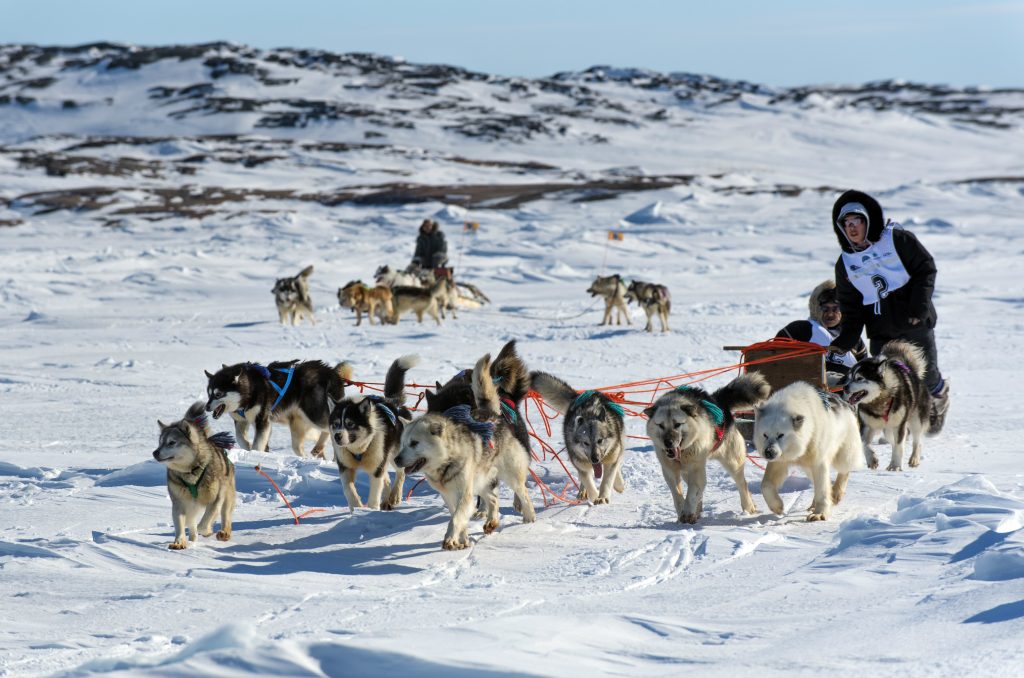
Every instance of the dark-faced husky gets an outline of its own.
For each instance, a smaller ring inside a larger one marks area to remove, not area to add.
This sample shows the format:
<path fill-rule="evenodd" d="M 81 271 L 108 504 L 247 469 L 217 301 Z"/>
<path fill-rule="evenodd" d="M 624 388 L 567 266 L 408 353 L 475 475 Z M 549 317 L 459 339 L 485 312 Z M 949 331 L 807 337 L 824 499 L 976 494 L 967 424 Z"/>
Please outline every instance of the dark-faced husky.
<path fill-rule="evenodd" d="M 395 462 L 410 474 L 422 471 L 431 486 L 441 494 L 451 515 L 442 546 L 446 550 L 463 549 L 469 547 L 468 525 L 476 504 L 476 497 L 482 498 L 485 509 L 484 533 L 489 534 L 498 528 L 499 520 L 497 488 L 499 479 L 512 489 L 519 502 L 525 523 L 534 522 L 536 514 L 524 484 L 529 471 L 529 454 L 503 416 L 490 421 L 479 421 L 471 412 L 499 412 L 501 404 L 491 373 L 490 355 L 486 355 L 474 366 L 471 384 L 475 405 L 457 405 L 442 413 L 429 412 L 411 422 L 402 433 L 401 450 Z"/>
<path fill-rule="evenodd" d="M 311 324 L 316 324 L 309 290 L 308 279 L 313 272 L 313 265 L 305 267 L 297 276 L 281 278 L 277 280 L 272 290 L 279 315 L 279 323 L 295 325 L 299 323 L 303 316 L 308 317 Z"/>
<path fill-rule="evenodd" d="M 605 310 L 601 325 L 610 325 L 611 323 L 613 309 L 617 311 L 616 324 L 621 325 L 622 317 L 626 319 L 627 324 L 632 324 L 625 298 L 627 288 L 620 275 L 616 274 L 609 276 L 598 276 L 592 283 L 587 291 L 593 296 L 601 296 L 605 302 Z"/>
<path fill-rule="evenodd" d="M 612 488 L 621 493 L 624 489 L 621 467 L 625 451 L 625 429 L 623 409 L 605 394 L 591 390 L 579 393 L 565 382 L 552 375 L 540 371 L 532 373 L 532 389 L 541 395 L 544 401 L 564 416 L 563 430 L 565 445 L 572 463 L 579 473 L 581 485 L 579 500 L 588 500 L 595 504 L 609 503 Z M 595 478 L 602 480 L 599 492 L 596 485 Z"/>
<path fill-rule="evenodd" d="M 625 295 L 626 301 L 635 301 L 644 311 L 647 317 L 645 331 L 653 332 L 653 317 L 658 317 L 661 323 L 662 331 L 668 331 L 668 317 L 671 307 L 671 300 L 669 291 L 664 285 L 660 285 L 638 281 L 632 281 L 628 287 Z"/>
<path fill-rule="evenodd" d="M 271 422 L 288 424 L 291 432 L 292 449 L 297 456 L 305 456 L 303 444 L 308 432 L 319 431 L 319 437 L 313 449 L 313 455 L 322 457 L 328 436 L 328 397 L 340 400 L 344 395 L 345 382 L 351 378 L 351 367 L 343 362 L 332 368 L 320 361 L 293 361 L 272 362 L 267 367 L 256 363 L 241 363 L 229 366 L 225 365 L 214 374 L 205 372 L 208 379 L 206 411 L 211 412 L 216 420 L 227 411 L 234 421 L 237 440 L 247 449 L 266 452 L 269 441 Z M 252 441 L 246 436 L 250 426 L 255 426 L 255 435 Z"/>
<path fill-rule="evenodd" d="M 807 521 L 827 520 L 834 505 L 843 498 L 850 471 L 863 467 L 856 415 L 851 407 L 833 394 L 820 390 L 805 382 L 795 382 L 776 392 L 763 404 L 755 409 L 753 442 L 759 454 L 768 461 L 762 481 L 762 493 L 770 510 L 781 515 L 785 507 L 777 489 L 788 475 L 791 466 L 800 466 L 813 483 L 814 496 Z M 833 468 L 837 473 L 835 481 L 830 478 Z"/>
<path fill-rule="evenodd" d="M 412 415 L 404 405 L 404 389 L 406 372 L 418 363 L 418 357 L 410 355 L 399 358 L 391 365 L 386 376 L 383 397 L 359 395 L 337 401 L 329 400 L 330 414 L 329 420 L 330 434 L 343 490 L 351 511 L 364 506 L 356 490 L 355 481 L 357 471 L 362 470 L 371 476 L 367 504 L 369 508 L 389 510 L 398 506 L 401 501 L 405 469 L 394 464 L 404 426 L 411 420 Z M 388 466 L 395 469 L 394 483 L 389 483 Z M 382 494 L 390 486 L 388 496 L 382 501 Z"/>
<path fill-rule="evenodd" d="M 912 452 L 908 462 L 910 467 L 917 467 L 920 462 L 922 438 L 929 425 L 929 410 L 930 396 L 924 383 L 925 361 L 921 348 L 904 341 L 892 341 L 885 344 L 878 355 L 860 361 L 852 368 L 844 388 L 846 400 L 856 406 L 861 425 L 861 434 L 865 459 L 871 469 L 877 468 L 878 461 L 870 444 L 881 430 L 892 449 L 890 464 L 887 469 L 891 471 L 901 470 L 905 443 L 908 436 L 912 437 Z"/>
<path fill-rule="evenodd" d="M 236 501 L 235 471 L 224 449 L 234 446 L 230 434 L 212 434 L 202 400 L 191 405 L 183 419 L 169 424 L 157 422 L 160 428 L 159 444 L 152 456 L 167 468 L 167 489 L 171 500 L 175 537 L 169 548 L 176 550 L 187 548 L 186 527 L 189 541 L 197 542 L 197 535 L 210 536 L 215 518 L 219 515 L 221 526 L 215 537 L 222 542 L 230 540 L 232 532 L 232 516 Z"/>
<path fill-rule="evenodd" d="M 752 514 L 757 512 L 743 473 L 746 446 L 735 425 L 732 411 L 751 408 L 765 399 L 771 390 L 764 377 L 756 373 L 749 373 L 738 377 L 711 394 L 696 386 L 683 386 L 663 395 L 643 412 L 648 417 L 647 432 L 652 441 L 666 481 L 672 495 L 679 522 L 695 524 L 702 514 L 702 499 L 706 483 L 706 465 L 709 458 L 719 461 L 736 483 L 744 513 Z M 686 483 L 685 500 L 682 493 L 682 481 Z"/>

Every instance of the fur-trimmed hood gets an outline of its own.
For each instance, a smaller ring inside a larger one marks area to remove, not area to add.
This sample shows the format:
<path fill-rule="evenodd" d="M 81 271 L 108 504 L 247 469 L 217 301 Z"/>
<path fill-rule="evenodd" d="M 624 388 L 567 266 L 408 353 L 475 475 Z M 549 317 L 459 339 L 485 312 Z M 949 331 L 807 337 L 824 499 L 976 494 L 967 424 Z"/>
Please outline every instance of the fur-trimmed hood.
<path fill-rule="evenodd" d="M 880 238 L 884 227 L 886 223 L 881 205 L 871 196 L 863 192 L 855 190 L 848 190 L 841 195 L 834 204 L 832 211 L 832 226 L 843 252 L 850 252 L 854 251 L 842 228 L 838 223 L 838 217 L 844 205 L 851 203 L 860 203 L 866 209 L 868 219 L 867 240 L 872 243 L 877 242 Z"/>
<path fill-rule="evenodd" d="M 820 307 L 823 296 L 830 303 L 837 303 L 836 286 L 833 280 L 829 279 L 824 281 L 815 287 L 809 297 L 808 304 L 809 318 L 823 325 L 823 314 Z"/>

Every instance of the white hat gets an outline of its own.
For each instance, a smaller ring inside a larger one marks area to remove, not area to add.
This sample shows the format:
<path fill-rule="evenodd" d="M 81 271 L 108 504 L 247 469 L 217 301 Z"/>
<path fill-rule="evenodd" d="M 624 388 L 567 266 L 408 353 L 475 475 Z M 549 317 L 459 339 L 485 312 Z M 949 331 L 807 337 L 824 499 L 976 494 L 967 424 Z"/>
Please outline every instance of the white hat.
<path fill-rule="evenodd" d="M 860 214 L 864 219 L 866 224 L 870 225 L 870 220 L 866 209 L 860 202 L 851 202 L 843 205 L 837 217 L 836 224 L 841 230 L 844 226 L 844 216 L 851 214 Z"/>

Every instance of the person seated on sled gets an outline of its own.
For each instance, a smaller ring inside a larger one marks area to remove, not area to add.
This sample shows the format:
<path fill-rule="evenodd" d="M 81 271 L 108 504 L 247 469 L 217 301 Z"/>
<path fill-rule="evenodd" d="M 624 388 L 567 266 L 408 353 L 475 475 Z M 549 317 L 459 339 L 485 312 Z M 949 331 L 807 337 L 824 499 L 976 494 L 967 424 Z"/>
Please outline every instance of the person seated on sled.
<path fill-rule="evenodd" d="M 793 321 L 780 330 L 776 336 L 817 344 L 824 347 L 830 347 L 835 339 L 839 336 L 842 317 L 836 291 L 836 284 L 831 280 L 825 280 L 813 289 L 808 302 L 809 316 L 807 320 Z M 829 350 L 825 356 L 825 367 L 828 384 L 833 387 L 842 382 L 854 364 L 867 356 L 867 348 L 861 338 L 851 351 Z"/>
<path fill-rule="evenodd" d="M 884 218 L 882 207 L 875 198 L 863 192 L 851 190 L 841 194 L 832 207 L 832 227 L 842 250 L 835 266 L 837 293 L 842 315 L 841 332 L 832 345 L 836 350 L 851 350 L 859 339 L 862 330 L 866 330 L 872 355 L 876 355 L 887 342 L 898 338 L 914 343 L 924 351 L 927 363 L 925 383 L 930 392 L 929 431 L 933 436 L 941 431 L 949 406 L 949 386 L 939 370 L 934 330 L 938 318 L 932 300 L 937 270 L 933 257 L 913 233 Z"/>
<path fill-rule="evenodd" d="M 425 219 L 419 228 L 414 255 L 410 264 L 410 269 L 424 269 L 430 271 L 446 267 L 448 262 L 446 239 L 436 220 Z"/>

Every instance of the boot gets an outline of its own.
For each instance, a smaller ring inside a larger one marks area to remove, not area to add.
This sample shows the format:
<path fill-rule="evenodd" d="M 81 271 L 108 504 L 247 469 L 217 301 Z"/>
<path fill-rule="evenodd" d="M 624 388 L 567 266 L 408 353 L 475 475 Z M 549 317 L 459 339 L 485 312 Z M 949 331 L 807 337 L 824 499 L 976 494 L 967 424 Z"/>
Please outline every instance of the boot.
<path fill-rule="evenodd" d="M 932 395 L 929 408 L 929 425 L 927 433 L 932 436 L 936 435 L 942 431 L 949 406 L 949 381 L 947 378 L 944 383 L 938 394 Z"/>

